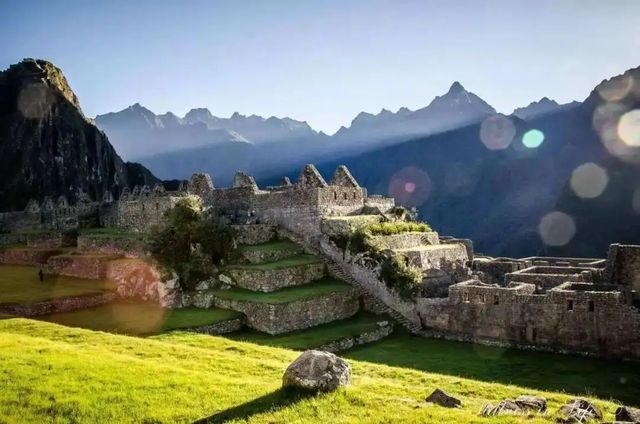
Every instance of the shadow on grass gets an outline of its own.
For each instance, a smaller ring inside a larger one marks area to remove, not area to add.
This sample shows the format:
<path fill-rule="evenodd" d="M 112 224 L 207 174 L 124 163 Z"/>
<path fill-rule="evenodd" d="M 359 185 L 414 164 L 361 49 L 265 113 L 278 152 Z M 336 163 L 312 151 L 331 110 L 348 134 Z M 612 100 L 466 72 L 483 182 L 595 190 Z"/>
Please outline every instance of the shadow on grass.
<path fill-rule="evenodd" d="M 220 412 L 211 416 L 195 421 L 194 424 L 205 424 L 224 423 L 233 420 L 248 420 L 251 416 L 265 412 L 273 412 L 295 404 L 304 399 L 314 396 L 312 392 L 302 392 L 292 389 L 286 389 L 282 388 L 273 392 L 248 402 Z"/>

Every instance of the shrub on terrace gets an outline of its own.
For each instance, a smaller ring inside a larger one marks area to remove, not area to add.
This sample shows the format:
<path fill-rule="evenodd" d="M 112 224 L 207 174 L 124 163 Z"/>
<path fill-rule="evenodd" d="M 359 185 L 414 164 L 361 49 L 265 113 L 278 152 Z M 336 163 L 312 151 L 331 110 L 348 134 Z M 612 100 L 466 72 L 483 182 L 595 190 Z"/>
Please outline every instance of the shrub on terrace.
<path fill-rule="evenodd" d="M 398 221 L 393 221 L 389 222 L 385 222 L 376 224 L 372 224 L 365 228 L 366 231 L 373 235 L 391 235 L 409 232 L 428 232 L 432 231 L 429 225 L 425 223 Z"/>
<path fill-rule="evenodd" d="M 193 196 L 189 196 L 178 201 L 174 208 L 167 212 L 167 220 L 164 225 L 154 228 L 149 235 L 148 247 L 154 258 L 163 265 L 175 270 L 180 278 L 181 285 L 188 290 L 193 289 L 197 283 L 211 275 L 214 271 L 214 266 L 230 256 L 234 250 L 233 243 L 234 232 L 231 228 L 222 224 L 217 218 L 204 216 L 200 198 Z"/>

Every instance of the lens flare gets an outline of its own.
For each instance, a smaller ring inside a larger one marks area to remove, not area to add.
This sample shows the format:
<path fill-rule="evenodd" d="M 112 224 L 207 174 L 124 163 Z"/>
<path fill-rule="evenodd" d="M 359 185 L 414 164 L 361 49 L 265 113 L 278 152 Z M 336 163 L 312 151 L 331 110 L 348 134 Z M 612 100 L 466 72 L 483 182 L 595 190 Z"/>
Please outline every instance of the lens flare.
<path fill-rule="evenodd" d="M 575 235 L 576 227 L 572 217 L 560 211 L 555 211 L 549 213 L 543 217 L 538 226 L 538 231 L 541 238 L 544 243 L 549 246 L 563 246 L 569 243 Z"/>
<path fill-rule="evenodd" d="M 602 99 L 608 102 L 614 102 L 622 100 L 633 90 L 634 80 L 630 74 L 623 75 L 617 76 L 607 81 L 603 82 L 595 88 Z"/>
<path fill-rule="evenodd" d="M 570 181 L 570 185 L 575 194 L 579 197 L 589 199 L 595 198 L 601 195 L 606 188 L 609 180 L 606 170 L 598 165 L 593 163 L 586 163 L 577 167 L 572 173 Z"/>
<path fill-rule="evenodd" d="M 618 121 L 617 132 L 618 137 L 627 145 L 633 147 L 640 147 L 640 109 L 635 109 L 623 114 Z"/>
<path fill-rule="evenodd" d="M 432 186 L 432 182 L 428 174 L 419 168 L 411 166 L 402 169 L 394 174 L 390 181 L 388 189 L 391 196 L 395 198 L 399 204 L 410 207 L 419 206 L 425 203 L 431 194 Z"/>
<path fill-rule="evenodd" d="M 490 150 L 503 150 L 509 147 L 515 136 L 516 130 L 514 124 L 509 117 L 502 115 L 494 115 L 487 118 L 481 123 L 480 132 L 480 138 L 483 144 Z"/>
<path fill-rule="evenodd" d="M 524 134 L 522 138 L 522 143 L 528 148 L 536 148 L 540 146 L 543 142 L 545 138 L 544 133 L 537 129 L 531 129 Z"/>

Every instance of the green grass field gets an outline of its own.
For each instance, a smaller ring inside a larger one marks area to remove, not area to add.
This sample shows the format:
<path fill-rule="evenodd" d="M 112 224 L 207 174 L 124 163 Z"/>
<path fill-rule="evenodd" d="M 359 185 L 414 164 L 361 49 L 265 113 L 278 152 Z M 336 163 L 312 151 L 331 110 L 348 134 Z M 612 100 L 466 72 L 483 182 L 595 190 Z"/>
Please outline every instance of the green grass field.
<path fill-rule="evenodd" d="M 228 266 L 227 268 L 232 269 L 254 270 L 259 271 L 266 271 L 287 268 L 304 265 L 315 264 L 323 262 L 318 257 L 306 254 L 300 254 L 276 261 L 257 264 L 241 264 Z"/>
<path fill-rule="evenodd" d="M 327 277 L 310 283 L 298 286 L 284 288 L 270 293 L 256 292 L 237 287 L 233 287 L 226 290 L 214 290 L 215 296 L 224 299 L 265 303 L 274 304 L 279 304 L 308 299 L 331 293 L 348 291 L 352 289 L 350 285 L 342 281 Z"/>
<path fill-rule="evenodd" d="M 444 373 L 437 368 L 428 371 L 378 364 L 350 358 L 353 369 L 353 385 L 333 393 L 313 396 L 294 395 L 280 389 L 283 371 L 299 352 L 203 335 L 184 333 L 170 333 L 150 339 L 144 339 L 71 328 L 25 319 L 0 320 L 0 416 L 4 422 L 35 423 L 160 423 L 189 422 L 208 417 L 208 422 L 293 423 L 516 423 L 554 423 L 553 415 L 528 417 L 506 416 L 486 419 L 476 416 L 483 404 L 524 394 L 539 394 L 548 398 L 550 410 L 554 411 L 570 397 L 566 394 L 542 391 L 527 387 L 475 380 Z M 440 388 L 461 399 L 463 407 L 455 410 L 426 405 L 423 398 L 436 388 Z M 606 413 L 605 419 L 612 420 L 616 405 L 603 399 L 595 401 Z M 446 360 L 453 363 L 461 361 L 453 352 Z M 494 359 L 485 357 L 488 366 Z"/>
<path fill-rule="evenodd" d="M 324 344 L 344 338 L 358 335 L 366 331 L 377 329 L 377 322 L 385 320 L 386 318 L 367 313 L 361 313 L 353 317 L 348 319 L 337 321 L 303 330 L 274 336 L 263 333 L 248 330 L 230 334 L 225 336 L 234 340 L 243 341 L 270 346 L 299 350 L 303 350 L 320 346 Z"/>
<path fill-rule="evenodd" d="M 37 318 L 39 319 L 68 326 L 131 335 L 147 335 L 166 331 L 204 326 L 242 316 L 238 312 L 220 309 L 200 309 L 196 308 L 166 309 L 152 303 L 119 302 L 103 305 L 99 307 L 49 315 Z"/>
<path fill-rule="evenodd" d="M 13 303 L 34 302 L 72 296 L 98 294 L 114 288 L 112 283 L 107 280 L 93 280 L 45 274 L 43 283 L 38 280 L 38 267 L 10 265 L 0 265 L 0 303 Z"/>
<path fill-rule="evenodd" d="M 297 251 L 301 249 L 301 247 L 295 243 L 291 241 L 287 240 L 274 240 L 265 243 L 254 245 L 241 245 L 237 248 L 242 252 L 251 251 L 260 252 L 276 250 L 290 250 Z"/>

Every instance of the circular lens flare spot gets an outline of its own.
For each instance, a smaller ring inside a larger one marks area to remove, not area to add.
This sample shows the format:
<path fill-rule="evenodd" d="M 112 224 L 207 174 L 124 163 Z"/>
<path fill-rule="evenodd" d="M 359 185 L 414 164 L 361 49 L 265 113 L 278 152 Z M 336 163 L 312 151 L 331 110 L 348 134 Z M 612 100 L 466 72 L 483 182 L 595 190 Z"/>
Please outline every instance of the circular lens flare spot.
<path fill-rule="evenodd" d="M 487 118 L 481 123 L 480 132 L 480 138 L 483 144 L 490 150 L 503 150 L 509 147 L 515 136 L 516 130 L 514 125 L 510 118 L 503 115 L 494 115 Z"/>
<path fill-rule="evenodd" d="M 522 140 L 523 144 L 528 148 L 536 148 L 540 146 L 543 142 L 545 138 L 544 133 L 537 129 L 532 129 L 523 134 Z"/>
<path fill-rule="evenodd" d="M 432 188 L 432 182 L 428 174 L 419 168 L 411 166 L 402 169 L 394 174 L 391 179 L 389 185 L 388 190 L 391 196 L 395 198 L 399 204 L 410 207 L 419 206 L 425 203 L 430 196 Z"/>
<path fill-rule="evenodd" d="M 549 213 L 543 217 L 538 226 L 538 231 L 541 238 L 544 243 L 549 246 L 563 246 L 569 243 L 575 235 L 576 229 L 574 221 L 572 217 L 562 212 L 556 211 Z"/>
<path fill-rule="evenodd" d="M 631 91 L 633 89 L 634 81 L 633 77 L 629 74 L 617 76 L 607 81 L 603 82 L 595 88 L 603 100 L 609 102 L 615 102 L 624 99 Z"/>
<path fill-rule="evenodd" d="M 640 109 L 634 109 L 622 115 L 618 121 L 617 132 L 618 137 L 627 145 L 631 147 L 640 147 Z"/>
<path fill-rule="evenodd" d="M 586 163 L 577 167 L 572 173 L 570 181 L 570 185 L 575 194 L 579 197 L 589 199 L 595 198 L 601 195 L 607 186 L 609 179 L 606 170 L 598 165 L 593 163 Z"/>

